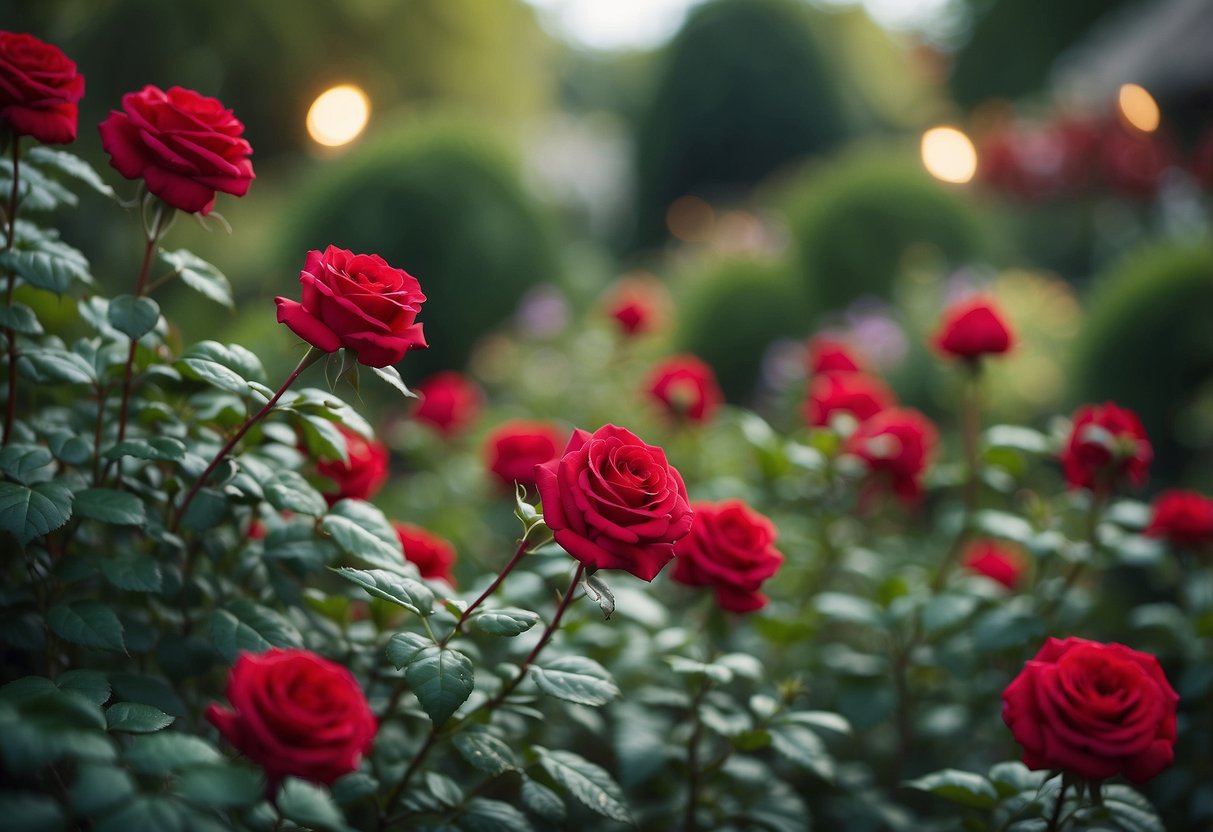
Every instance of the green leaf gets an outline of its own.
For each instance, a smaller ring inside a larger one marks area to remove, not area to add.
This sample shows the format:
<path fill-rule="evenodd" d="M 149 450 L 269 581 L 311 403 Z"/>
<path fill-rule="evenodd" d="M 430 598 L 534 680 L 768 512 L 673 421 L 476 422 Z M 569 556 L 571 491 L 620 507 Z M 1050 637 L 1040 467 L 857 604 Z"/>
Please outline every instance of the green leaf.
<path fill-rule="evenodd" d="M 458 733 L 451 739 L 456 749 L 465 760 L 474 767 L 491 775 L 497 775 L 510 770 L 519 770 L 519 765 L 515 753 L 506 742 L 486 730 L 478 728 L 469 728 Z"/>
<path fill-rule="evenodd" d="M 1031 771 L 1019 761 L 995 764 L 989 771 L 989 778 L 1001 796 L 1006 797 L 1028 791 L 1038 791 L 1049 775 L 1043 771 Z"/>
<path fill-rule="evenodd" d="M 330 792 L 334 800 L 340 804 L 351 803 L 374 795 L 378 792 L 379 784 L 376 779 L 361 771 L 355 771 L 340 778 L 330 785 Z"/>
<path fill-rule="evenodd" d="M 101 602 L 89 600 L 81 600 L 66 604 L 62 603 L 52 606 L 47 613 L 47 624 L 56 635 L 74 644 L 125 653 L 122 624 L 112 609 Z"/>
<path fill-rule="evenodd" d="M 49 446 L 55 457 L 66 464 L 79 466 L 88 461 L 92 455 L 92 443 L 87 438 L 78 436 L 66 430 L 59 430 L 48 433 L 47 437 Z"/>
<path fill-rule="evenodd" d="M 596 573 L 585 578 L 582 582 L 582 586 L 587 596 L 597 604 L 603 612 L 604 620 L 609 620 L 616 608 L 615 597 L 609 587 Z"/>
<path fill-rule="evenodd" d="M 988 447 L 1008 448 L 1034 454 L 1044 454 L 1049 452 L 1049 441 L 1047 436 L 1035 430 L 1020 426 L 1012 425 L 995 425 L 985 430 L 984 443 Z"/>
<path fill-rule="evenodd" d="M 184 770 L 176 787 L 176 793 L 189 802 L 205 808 L 229 809 L 254 805 L 263 797 L 265 787 L 264 776 L 260 771 L 247 766 L 224 764 L 197 766 Z"/>
<path fill-rule="evenodd" d="M 523 804 L 529 811 L 554 824 L 563 824 L 567 814 L 566 808 L 562 799 L 548 787 L 529 778 L 525 778 L 522 783 L 521 790 L 521 799 Z"/>
<path fill-rule="evenodd" d="M 346 825 L 344 816 L 328 792 L 312 784 L 289 776 L 283 782 L 279 790 L 276 800 L 279 810 L 284 818 L 302 826 L 326 832 L 346 832 L 351 828 Z"/>
<path fill-rule="evenodd" d="M 88 261 L 80 251 L 57 239 L 44 239 L 36 242 L 29 248 L 0 251 L 0 268 L 14 272 L 32 286 L 61 295 L 78 282 L 87 285 L 92 285 L 94 281 L 90 273 Z"/>
<path fill-rule="evenodd" d="M 347 567 L 339 567 L 330 569 L 347 580 L 357 584 L 373 596 L 389 601 L 405 608 L 419 615 L 428 616 L 434 613 L 434 596 L 431 590 L 419 581 L 383 569 L 360 570 Z"/>
<path fill-rule="evenodd" d="M 814 732 L 803 726 L 795 724 L 783 724 L 771 728 L 771 744 L 775 751 L 790 762 L 816 775 L 827 782 L 833 782 L 836 773 L 834 763 L 823 742 Z"/>
<path fill-rule="evenodd" d="M 1030 523 L 1017 515 L 1006 512 L 986 509 L 976 512 L 973 521 L 975 527 L 985 534 L 1013 541 L 1025 545 L 1030 544 L 1034 536 L 1034 532 Z"/>
<path fill-rule="evenodd" d="M 69 152 L 39 145 L 31 148 L 26 152 L 26 159 L 44 171 L 50 170 L 64 174 L 86 185 L 98 193 L 111 198 L 117 198 L 113 188 L 106 184 L 99 173 L 90 165 L 79 157 Z"/>
<path fill-rule="evenodd" d="M 274 647 L 302 647 L 302 636 L 292 624 L 276 612 L 247 600 L 242 599 L 212 612 L 209 622 L 211 640 L 217 650 L 226 661 L 233 663 L 241 651 L 260 653 Z"/>
<path fill-rule="evenodd" d="M 408 633 L 397 633 L 388 641 L 388 655 L 396 666 L 405 668 L 405 680 L 436 727 L 446 722 L 471 693 L 474 688 L 474 672 L 472 663 L 468 657 L 453 649 L 439 646 L 416 634 Z"/>
<path fill-rule="evenodd" d="M 560 699 L 582 705 L 597 706 L 606 704 L 619 696 L 620 691 L 609 672 L 597 662 L 583 656 L 565 656 L 551 660 L 543 667 L 531 665 L 530 672 L 537 686 L 545 693 Z"/>
<path fill-rule="evenodd" d="M 49 479 L 49 474 L 39 473 L 51 464 L 53 460 L 50 450 L 44 446 L 13 443 L 0 450 L 0 471 L 9 478 L 27 485 L 38 479 Z"/>
<path fill-rule="evenodd" d="M 37 537 L 44 535 L 64 525 L 72 514 L 72 492 L 59 483 L 52 482 L 40 483 L 29 487 L 15 483 L 2 482 L 0 486 L 0 530 L 7 531 L 14 535 L 22 545 Z"/>
<path fill-rule="evenodd" d="M 824 592 L 817 595 L 813 601 L 814 608 L 825 617 L 839 622 L 872 626 L 880 626 L 884 618 L 879 607 L 868 599 L 839 592 Z"/>
<path fill-rule="evenodd" d="M 57 801 L 48 795 L 19 792 L 0 792 L 0 815 L 4 820 L 5 828 L 25 832 L 54 832 L 67 829 L 67 818 L 63 809 Z"/>
<path fill-rule="evenodd" d="M 990 781 L 977 773 L 952 769 L 943 769 L 903 783 L 906 787 L 935 794 L 950 801 L 978 808 L 990 808 L 998 803 L 998 792 Z"/>
<path fill-rule="evenodd" d="M 144 505 L 136 495 L 109 488 L 89 488 L 75 494 L 74 513 L 81 516 L 116 525 L 142 525 L 146 519 Z"/>
<path fill-rule="evenodd" d="M 149 705 L 139 703 L 117 702 L 106 711 L 108 730 L 135 733 L 151 733 L 162 729 L 172 724 L 175 718 Z"/>
<path fill-rule="evenodd" d="M 515 608 L 488 609 L 473 615 L 472 621 L 477 628 L 487 633 L 499 636 L 510 637 L 518 635 L 531 629 L 539 620 L 539 615 L 532 611 Z"/>
<path fill-rule="evenodd" d="M 595 812 L 612 820 L 632 824 L 633 820 L 624 800 L 622 790 L 605 770 L 572 752 L 560 750 L 551 751 L 535 745 L 534 750 L 538 753 L 541 766 L 554 780 L 585 806 Z"/>
<path fill-rule="evenodd" d="M 231 285 L 227 278 L 218 268 L 189 251 L 183 249 L 174 251 L 160 250 L 159 257 L 176 271 L 186 285 L 211 300 L 230 308 L 234 307 Z"/>
<path fill-rule="evenodd" d="M 159 461 L 178 461 L 184 458 L 186 451 L 185 443 L 178 439 L 171 437 L 154 437 L 147 439 L 128 439 L 107 449 L 102 456 L 107 459 L 116 459 L 127 456 L 141 459 Z"/>
<path fill-rule="evenodd" d="M 418 633 L 406 632 L 392 634 L 386 647 L 387 656 L 397 668 L 403 668 L 414 661 L 423 650 L 435 644 L 432 640 Z"/>
<path fill-rule="evenodd" d="M 98 671 L 77 669 L 67 671 L 61 674 L 56 678 L 55 683 L 62 690 L 72 692 L 82 696 L 98 706 L 102 706 L 111 697 L 111 687 L 105 675 Z"/>
<path fill-rule="evenodd" d="M 1103 804 L 1109 817 L 1126 832 L 1166 832 L 1162 822 L 1153 806 L 1147 798 L 1128 786 L 1120 784 L 1112 784 L 1104 787 L 1102 792 Z"/>
<path fill-rule="evenodd" d="M 844 717 L 836 713 L 825 711 L 793 711 L 780 716 L 780 721 L 801 724 L 812 729 L 821 729 L 844 735 L 852 735 L 852 728 L 850 722 Z"/>
<path fill-rule="evenodd" d="M 379 568 L 407 574 L 415 574 L 415 568 L 408 564 L 404 557 L 398 534 L 380 510 L 366 501 L 345 499 L 337 502 L 321 522 L 320 528 L 328 534 L 343 552 Z"/>
<path fill-rule="evenodd" d="M 186 832 L 186 821 L 182 805 L 175 799 L 157 795 L 138 794 L 128 803 L 113 813 L 101 818 L 93 828 L 97 832 Z"/>
<path fill-rule="evenodd" d="M 194 766 L 220 763 L 224 760 L 216 748 L 202 738 L 174 731 L 164 731 L 134 737 L 123 755 L 127 763 L 139 773 L 153 775 L 176 771 Z"/>
<path fill-rule="evenodd" d="M 45 347 L 39 348 L 24 349 L 20 355 L 18 367 L 24 375 L 39 384 L 58 382 L 73 384 L 95 384 L 97 379 L 95 368 L 89 361 L 77 354 L 66 349 Z"/>
<path fill-rule="evenodd" d="M 70 790 L 71 805 L 77 814 L 96 817 L 129 799 L 135 792 L 135 785 L 129 773 L 120 767 L 92 763 L 80 764 Z"/>
<path fill-rule="evenodd" d="M 285 469 L 277 472 L 274 477 L 263 485 L 266 500 L 276 509 L 311 516 L 322 516 L 327 511 L 327 504 L 322 495 L 308 483 L 306 479 L 296 471 Z"/>
<path fill-rule="evenodd" d="M 945 593 L 934 597 L 924 606 L 922 613 L 922 624 L 926 634 L 932 634 L 952 629 L 962 624 L 972 615 L 979 601 L 973 596 Z"/>
<path fill-rule="evenodd" d="M 0 326 L 20 334 L 31 335 L 42 335 L 43 329 L 33 309 L 26 305 L 18 302 L 5 306 L 0 306 Z"/>
<path fill-rule="evenodd" d="M 247 379 L 243 371 L 247 369 L 244 358 L 232 348 L 214 341 L 206 340 L 193 345 L 186 350 L 176 364 L 186 377 L 202 381 L 218 388 L 242 397 L 248 396 L 250 392 Z"/>
<path fill-rule="evenodd" d="M 732 681 L 734 674 L 732 670 L 727 667 L 712 663 L 706 663 L 677 656 L 666 658 L 673 672 L 687 675 L 702 674 L 718 684 L 726 684 Z"/>
<path fill-rule="evenodd" d="M 372 372 L 399 392 L 405 397 L 416 398 L 416 394 L 411 391 L 405 384 L 399 373 L 395 367 L 389 365 L 384 367 L 371 367 Z"/>
<path fill-rule="evenodd" d="M 108 320 L 113 327 L 133 340 L 137 340 L 153 330 L 160 318 L 160 307 L 152 298 L 121 295 L 110 300 L 108 307 Z"/>
<path fill-rule="evenodd" d="M 497 800 L 477 797 L 467 801 L 464 811 L 458 821 L 460 828 L 472 832 L 533 832 L 533 828 L 525 816 L 510 804 Z"/>

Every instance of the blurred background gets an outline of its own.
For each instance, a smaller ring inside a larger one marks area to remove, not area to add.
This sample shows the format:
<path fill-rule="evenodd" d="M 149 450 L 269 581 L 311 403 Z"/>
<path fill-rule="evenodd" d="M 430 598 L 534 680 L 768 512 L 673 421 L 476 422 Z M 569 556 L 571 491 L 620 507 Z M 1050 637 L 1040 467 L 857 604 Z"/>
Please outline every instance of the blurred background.
<path fill-rule="evenodd" d="M 1213 197 L 1213 3 L 1203 0 L 437 0 L 163 2 L 159 0 L 1 0 L 3 26 L 36 34 L 64 48 L 88 78 L 77 150 L 129 195 L 135 189 L 109 168 L 93 128 L 128 90 L 180 84 L 220 98 L 246 124 L 258 180 L 244 200 L 221 195 L 216 208 L 229 225 L 178 220 L 167 245 L 192 249 L 227 273 L 236 290 L 238 315 L 170 291 L 161 301 L 186 340 L 240 341 L 261 354 L 273 376 L 299 355 L 296 339 L 274 322 L 272 297 L 294 294 L 305 251 L 331 244 L 380 255 L 417 276 L 429 298 L 422 315 L 432 349 L 407 356 L 399 369 L 411 385 L 444 368 L 466 370 L 501 406 L 567 421 L 629 419 L 635 397 L 592 392 L 597 374 L 613 372 L 619 389 L 639 385 L 645 355 L 694 352 L 713 366 L 729 399 L 791 424 L 804 386 L 803 340 L 821 329 L 851 336 L 906 401 L 946 421 L 956 374 L 929 353 L 924 342 L 947 301 L 976 288 L 995 294 L 1021 333 L 1021 349 L 996 367 L 989 403 L 996 419 L 1040 422 L 1085 401 L 1111 399 L 1140 412 L 1157 450 L 1156 484 L 1213 485 Z M 93 257 L 97 278 L 113 292 L 134 270 L 141 244 L 136 222 L 111 208 L 67 216 L 64 236 Z M 602 307 L 621 279 L 656 288 L 666 299 L 667 323 L 621 366 L 601 357 L 619 346 Z M 365 384 L 361 394 L 390 422 L 389 402 Z"/>

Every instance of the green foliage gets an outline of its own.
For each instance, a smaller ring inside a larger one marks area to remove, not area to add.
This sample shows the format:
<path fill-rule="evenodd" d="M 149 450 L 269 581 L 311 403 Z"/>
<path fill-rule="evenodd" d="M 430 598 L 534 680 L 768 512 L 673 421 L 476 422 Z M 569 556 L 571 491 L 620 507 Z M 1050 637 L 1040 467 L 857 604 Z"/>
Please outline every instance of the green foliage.
<path fill-rule="evenodd" d="M 784 0 L 719 0 L 696 7 L 667 50 L 653 97 L 638 129 L 636 243 L 646 245 L 664 240 L 664 217 L 671 202 L 687 193 L 709 198 L 750 188 L 784 163 L 829 149 L 847 133 L 835 78 L 813 39 L 819 21 L 798 4 Z"/>

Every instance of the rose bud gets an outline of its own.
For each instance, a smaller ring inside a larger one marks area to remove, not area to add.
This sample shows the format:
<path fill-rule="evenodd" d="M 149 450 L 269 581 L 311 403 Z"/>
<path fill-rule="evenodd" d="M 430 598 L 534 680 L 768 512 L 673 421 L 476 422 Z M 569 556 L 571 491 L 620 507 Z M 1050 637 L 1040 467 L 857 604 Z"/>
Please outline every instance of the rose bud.
<path fill-rule="evenodd" d="M 342 425 L 337 425 L 346 442 L 348 462 L 338 459 L 318 462 L 317 473 L 335 482 L 335 488 L 323 492 L 330 506 L 342 499 L 370 500 L 381 488 L 388 476 L 389 452 L 384 445 L 372 439 L 368 439 Z"/>
<path fill-rule="evenodd" d="M 635 337 L 658 329 L 666 318 L 665 308 L 669 300 L 664 289 L 656 280 L 625 279 L 620 281 L 606 303 L 606 314 L 614 320 L 621 334 L 627 337 Z"/>
<path fill-rule="evenodd" d="M 8 127 L 15 136 L 29 136 L 45 144 L 63 144 L 73 142 L 77 137 L 78 103 L 84 93 L 85 79 L 77 70 L 77 65 L 59 49 L 29 34 L 0 31 L 0 124 Z"/>
<path fill-rule="evenodd" d="M 474 383 L 459 373 L 452 371 L 446 371 L 435 374 L 417 385 L 414 390 L 420 399 L 413 412 L 414 418 L 433 427 L 445 437 L 449 438 L 463 432 L 478 416 L 481 406 L 481 393 Z"/>
<path fill-rule="evenodd" d="M 987 539 L 977 539 L 968 544 L 962 557 L 962 565 L 971 571 L 991 579 L 1011 590 L 1015 590 L 1023 576 L 1026 566 L 1025 558 L 1019 550 L 998 541 Z"/>
<path fill-rule="evenodd" d="M 903 502 L 912 503 L 921 497 L 921 480 L 938 440 L 938 434 L 933 424 L 917 410 L 905 408 L 891 408 L 878 413 L 862 423 L 847 439 L 846 451 L 864 462 L 873 481 L 883 481 Z"/>
<path fill-rule="evenodd" d="M 667 359 L 654 367 L 649 376 L 645 391 L 676 421 L 703 423 L 709 422 L 723 401 L 723 396 L 711 367 L 693 355 L 678 355 Z"/>
<path fill-rule="evenodd" d="M 242 137 L 244 125 L 216 99 L 179 87 L 170 88 L 167 92 L 150 85 L 140 91 L 123 95 L 121 111 L 114 111 L 99 125 L 102 147 L 111 156 L 111 165 L 126 179 L 142 179 L 148 190 L 167 204 L 187 213 L 210 214 L 219 191 L 239 197 L 246 194 L 255 175 L 249 157 L 252 152 L 250 144 Z"/>
<path fill-rule="evenodd" d="M 239 752 L 265 769 L 271 790 L 285 777 L 293 776 L 327 785 L 358 768 L 363 755 L 370 751 L 378 726 L 357 680 L 348 669 L 306 650 L 272 648 L 261 655 L 242 652 L 229 673 L 226 692 L 231 710 L 214 703 L 207 707 L 206 717 Z"/>
<path fill-rule="evenodd" d="M 762 582 L 775 574 L 783 561 L 783 555 L 773 547 L 778 535 L 774 524 L 766 517 L 751 509 L 742 501 L 734 499 L 716 503 L 693 503 L 694 518 L 690 533 L 675 544 L 675 563 L 672 580 L 691 586 L 710 586 L 714 589 L 717 603 L 722 609 L 737 613 L 753 612 L 765 606 L 768 599 L 758 590 Z"/>
<path fill-rule="evenodd" d="M 1059 640 L 1051 637 L 1004 691 L 1002 717 L 1017 742 L 1023 747 L 1023 763 L 1032 770 L 1059 770 L 1094 782 L 1122 774 L 1138 784 L 1147 781 L 1172 764 L 1176 734 L 1176 710 L 1179 697 L 1168 682 L 1156 657 L 1115 643 L 1105 644 L 1074 637 Z"/>
<path fill-rule="evenodd" d="M 807 396 L 803 406 L 803 414 L 807 425 L 817 427 L 825 427 L 830 425 L 832 417 L 839 413 L 847 413 L 861 423 L 896 403 L 896 397 L 888 387 L 878 378 L 861 373 L 834 373 L 815 375 L 809 383 Z"/>
<path fill-rule="evenodd" d="M 677 470 L 670 466 L 662 448 L 648 445 L 628 430 L 608 424 L 591 434 L 583 430 L 575 430 L 562 456 L 534 469 L 545 523 L 552 530 L 556 542 L 569 554 L 590 569 L 621 569 L 650 582 L 674 556 L 674 544 L 689 532 L 693 516 L 683 481 Z"/>
<path fill-rule="evenodd" d="M 945 311 L 940 327 L 933 337 L 933 345 L 943 355 L 962 359 L 973 360 L 985 355 L 1008 353 L 1014 343 L 1014 337 L 1002 314 L 989 298 L 977 297 L 953 305 Z"/>
<path fill-rule="evenodd" d="M 392 522 L 402 545 L 405 559 L 417 566 L 422 578 L 443 580 L 453 586 L 455 582 L 451 572 L 456 556 L 455 548 L 447 541 L 416 525 L 397 522 Z"/>
<path fill-rule="evenodd" d="M 1086 488 L 1101 494 L 1109 493 L 1124 478 L 1137 487 L 1144 485 L 1153 456 L 1152 448 L 1141 422 L 1134 412 L 1107 401 L 1104 405 L 1085 405 L 1075 412 L 1070 435 L 1060 457 L 1065 479 L 1071 488 Z"/>
<path fill-rule="evenodd" d="M 517 420 L 502 424 L 486 437 L 484 445 L 488 469 L 502 485 L 512 489 L 515 482 L 529 488 L 535 485 L 535 466 L 556 458 L 564 437 L 563 432 L 553 425 L 543 422 Z"/>
<path fill-rule="evenodd" d="M 379 368 L 398 363 L 410 349 L 427 348 L 422 325 L 415 320 L 425 299 L 417 280 L 405 271 L 391 267 L 377 255 L 357 255 L 330 245 L 325 251 L 309 251 L 299 278 L 302 288 L 301 303 L 277 296 L 277 319 L 310 345 L 324 352 L 333 352 L 344 347 L 354 353 L 362 365 Z"/>
<path fill-rule="evenodd" d="M 1173 489 L 1159 494 L 1153 502 L 1153 514 L 1145 533 L 1150 536 L 1163 538 L 1177 546 L 1196 547 L 1213 542 L 1213 499 L 1193 491 Z"/>
<path fill-rule="evenodd" d="M 809 340 L 806 358 L 806 368 L 809 376 L 813 376 L 824 373 L 838 373 L 861 372 L 862 367 L 855 353 L 848 343 L 841 340 L 818 334 Z"/>

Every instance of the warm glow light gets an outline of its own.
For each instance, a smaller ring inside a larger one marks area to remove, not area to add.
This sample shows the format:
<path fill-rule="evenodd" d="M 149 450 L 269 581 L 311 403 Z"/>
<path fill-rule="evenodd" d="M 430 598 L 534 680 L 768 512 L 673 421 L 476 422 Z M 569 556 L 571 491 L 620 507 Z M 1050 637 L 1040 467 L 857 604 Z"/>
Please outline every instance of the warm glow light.
<path fill-rule="evenodd" d="M 306 120 L 307 131 L 312 139 L 319 144 L 330 147 L 341 146 L 354 140 L 364 129 L 369 119 L 370 107 L 369 100 L 362 89 L 353 85 L 338 85 L 327 90 L 317 97 L 309 109 Z"/>
<path fill-rule="evenodd" d="M 927 171 L 936 178 L 949 183 L 965 183 L 972 179 L 977 169 L 977 153 L 972 141 L 961 131 L 953 127 L 940 126 L 928 130 L 923 134 L 921 144 L 921 154 L 923 163 Z"/>
<path fill-rule="evenodd" d="M 1129 83 L 1121 86 L 1118 95 L 1118 103 L 1121 116 L 1131 126 L 1143 132 L 1154 132 L 1160 125 L 1160 110 L 1155 100 L 1147 90 L 1140 85 Z"/>
<path fill-rule="evenodd" d="M 711 205 L 699 197 L 688 195 L 676 199 L 668 208 L 666 218 L 668 229 L 674 237 L 685 242 L 703 242 L 711 237 L 715 224 L 715 212 Z"/>

